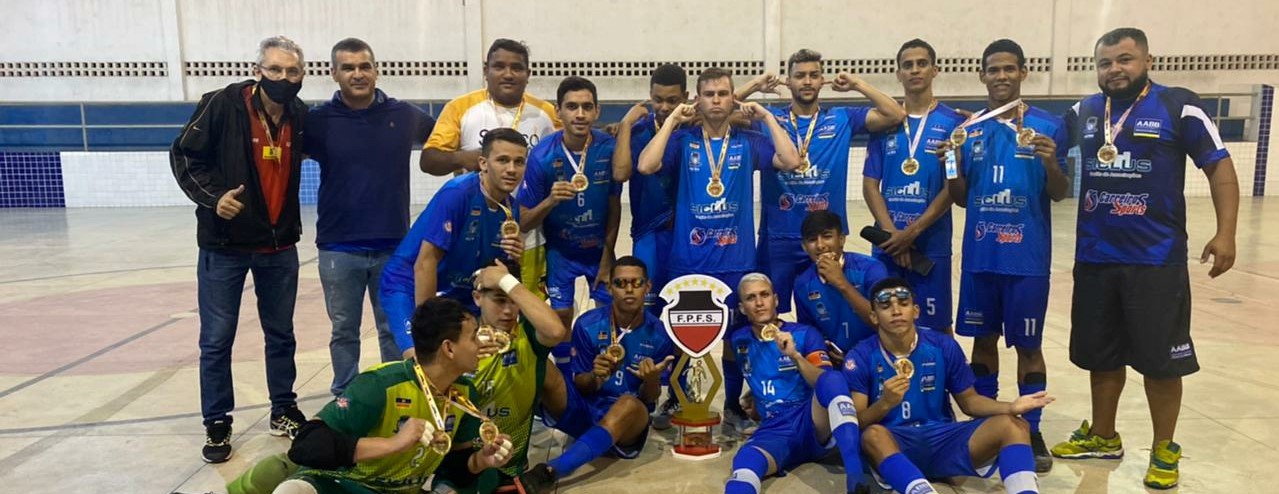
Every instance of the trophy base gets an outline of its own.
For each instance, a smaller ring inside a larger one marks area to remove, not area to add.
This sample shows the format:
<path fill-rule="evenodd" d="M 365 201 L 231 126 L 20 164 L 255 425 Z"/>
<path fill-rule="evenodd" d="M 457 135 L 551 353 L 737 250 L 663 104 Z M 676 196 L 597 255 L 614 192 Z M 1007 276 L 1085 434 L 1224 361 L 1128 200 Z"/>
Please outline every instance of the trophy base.
<path fill-rule="evenodd" d="M 675 458 L 688 461 L 701 461 L 713 459 L 720 457 L 723 449 L 713 441 L 712 427 L 719 424 L 721 420 L 718 414 L 711 412 L 708 416 L 691 419 L 677 415 L 671 419 L 672 424 L 679 427 L 678 443 L 672 448 L 672 454 Z"/>

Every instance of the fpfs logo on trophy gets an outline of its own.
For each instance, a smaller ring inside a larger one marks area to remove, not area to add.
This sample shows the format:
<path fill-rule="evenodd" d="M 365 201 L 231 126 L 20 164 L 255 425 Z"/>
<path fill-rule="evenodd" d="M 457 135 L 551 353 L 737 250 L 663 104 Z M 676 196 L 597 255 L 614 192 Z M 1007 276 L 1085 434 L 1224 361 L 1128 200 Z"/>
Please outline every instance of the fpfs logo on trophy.
<path fill-rule="evenodd" d="M 703 275 L 686 275 L 672 280 L 661 289 L 660 296 L 666 302 L 661 319 L 670 338 L 683 352 L 672 372 L 672 376 L 685 376 L 684 383 L 678 378 L 671 379 L 671 386 L 680 404 L 680 410 L 672 419 L 672 424 L 679 426 L 679 436 L 672 453 L 677 458 L 689 460 L 705 460 L 721 456 L 721 447 L 713 442 L 712 427 L 720 423 L 720 414 L 710 411 L 710 404 L 722 383 L 722 376 L 713 359 L 705 358 L 723 338 L 728 328 L 730 309 L 724 302 L 732 289 L 718 279 Z"/>

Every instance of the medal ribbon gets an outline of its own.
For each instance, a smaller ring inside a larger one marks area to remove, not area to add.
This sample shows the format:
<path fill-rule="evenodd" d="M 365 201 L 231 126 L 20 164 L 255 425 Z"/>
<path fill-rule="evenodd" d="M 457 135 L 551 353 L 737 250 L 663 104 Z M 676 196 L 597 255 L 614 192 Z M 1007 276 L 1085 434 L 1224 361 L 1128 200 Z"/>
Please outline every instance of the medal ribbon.
<path fill-rule="evenodd" d="M 958 128 L 966 128 L 988 120 L 1002 114 L 1016 106 L 1020 106 L 1023 101 L 1019 98 L 1004 105 L 994 110 L 988 112 L 986 108 L 975 114 L 962 124 Z"/>
<path fill-rule="evenodd" d="M 1105 137 L 1105 143 L 1113 145 L 1115 139 L 1122 131 L 1125 122 L 1132 111 L 1148 93 L 1151 86 L 1148 82 L 1142 91 L 1134 101 L 1112 126 L 1110 122 L 1111 116 L 1111 98 L 1107 97 L 1105 103 Z"/>
<path fill-rule="evenodd" d="M 419 381 L 421 387 L 426 396 L 433 421 L 437 431 L 445 431 L 445 421 L 435 400 L 435 393 L 431 390 L 434 387 L 419 363 L 415 359 L 413 365 L 415 373 Z"/>
<path fill-rule="evenodd" d="M 886 350 L 881 339 L 879 347 L 882 356 L 892 367 L 896 360 L 895 356 L 886 351 Z M 906 355 L 899 357 L 902 358 L 909 358 L 916 348 L 919 338 L 918 332 L 915 333 L 914 339 Z"/>
<path fill-rule="evenodd" d="M 268 140 L 268 148 L 271 149 L 272 158 L 278 165 L 280 162 L 280 154 L 276 147 L 271 129 L 264 115 L 265 110 L 258 112 L 255 107 L 254 112 L 257 114 L 259 122 Z M 257 96 L 258 88 L 256 85 L 253 90 L 255 96 Z"/>
<path fill-rule="evenodd" d="M 523 98 L 521 98 L 521 102 L 517 108 L 516 113 L 509 128 L 518 130 L 517 128 L 522 116 L 525 105 Z M 490 93 L 489 102 L 493 109 L 495 118 L 500 124 L 501 116 L 498 110 L 499 106 L 492 98 Z"/>
<path fill-rule="evenodd" d="M 580 163 L 575 157 L 575 153 L 569 150 L 563 140 L 561 138 L 561 146 L 571 166 L 576 174 L 584 174 L 584 168 L 587 162 L 587 157 L 593 136 L 589 129 L 583 149 L 582 148 L 581 157 Z"/>
<path fill-rule="evenodd" d="M 717 161 L 712 153 L 711 140 L 707 127 L 703 127 L 703 141 L 707 158 L 710 163 L 712 182 L 719 181 L 722 174 L 722 169 L 726 159 L 731 137 L 731 126 L 727 129 L 722 141 L 722 145 Z"/>
<path fill-rule="evenodd" d="M 799 126 L 799 117 L 794 113 L 793 104 L 789 111 L 790 121 L 795 130 L 795 134 L 796 146 L 798 150 L 801 161 L 808 156 L 808 149 L 811 144 L 812 136 L 820 115 L 820 105 L 810 119 L 809 126 L 805 136 L 801 140 Z"/>
<path fill-rule="evenodd" d="M 483 196 L 489 201 L 495 204 L 505 213 L 507 220 L 513 220 L 513 215 L 511 207 L 495 199 L 486 191 L 482 182 L 482 180 L 479 187 Z M 510 195 L 507 196 L 507 202 L 511 201 Z"/>
<path fill-rule="evenodd" d="M 926 128 L 926 123 L 931 111 L 937 106 L 938 102 L 935 98 L 923 114 L 916 134 L 912 139 L 910 135 L 909 115 L 903 120 L 904 130 L 906 136 L 908 140 L 908 158 L 914 158 L 920 139 Z M 905 102 L 903 102 L 903 109 L 905 106 Z"/>

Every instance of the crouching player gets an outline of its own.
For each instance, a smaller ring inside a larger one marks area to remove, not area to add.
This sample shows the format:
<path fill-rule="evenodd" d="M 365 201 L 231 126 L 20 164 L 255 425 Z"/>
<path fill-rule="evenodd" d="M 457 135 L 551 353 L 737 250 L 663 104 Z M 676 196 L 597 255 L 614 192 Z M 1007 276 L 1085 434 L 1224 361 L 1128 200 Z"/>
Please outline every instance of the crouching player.
<path fill-rule="evenodd" d="M 760 492 L 762 478 L 805 463 L 820 460 L 838 446 L 848 475 L 846 480 L 847 492 L 854 492 L 862 471 L 859 455 L 859 427 L 847 385 L 840 373 L 831 369 L 821 333 L 811 326 L 780 321 L 777 314 L 778 300 L 769 277 L 760 273 L 751 273 L 742 277 L 738 287 L 740 307 L 750 324 L 735 331 L 729 339 L 730 348 L 724 350 L 734 352 L 754 397 L 755 406 L 762 417 L 761 425 L 736 453 L 732 463 L 733 471 L 724 489 L 727 494 L 754 494 Z"/>
<path fill-rule="evenodd" d="M 1039 493 L 1028 423 L 1017 415 L 1040 409 L 1054 400 L 1043 391 L 1019 397 L 1011 403 L 996 401 L 978 394 L 973 387 L 975 378 L 958 344 L 948 335 L 915 325 L 920 312 L 907 281 L 890 277 L 872 286 L 872 321 L 879 333 L 857 345 L 845 361 L 844 370 L 863 427 L 862 447 L 879 474 L 897 492 L 915 494 L 935 493 L 925 478 L 964 476 L 988 477 L 997 466 L 1008 494 Z M 946 404 L 949 393 L 965 414 L 978 418 L 956 423 Z"/>
<path fill-rule="evenodd" d="M 376 366 L 358 375 L 344 391 L 301 428 L 287 456 L 302 467 L 275 489 L 275 493 L 417 493 L 436 470 L 449 470 L 456 481 L 473 480 L 482 470 L 503 466 L 512 456 L 510 436 L 498 433 L 471 403 L 472 388 L 461 376 L 476 370 L 478 362 L 477 322 L 462 304 L 449 299 L 433 298 L 418 307 L 412 318 L 415 358 Z M 472 449 L 472 443 L 478 436 L 486 436 L 480 449 Z"/>

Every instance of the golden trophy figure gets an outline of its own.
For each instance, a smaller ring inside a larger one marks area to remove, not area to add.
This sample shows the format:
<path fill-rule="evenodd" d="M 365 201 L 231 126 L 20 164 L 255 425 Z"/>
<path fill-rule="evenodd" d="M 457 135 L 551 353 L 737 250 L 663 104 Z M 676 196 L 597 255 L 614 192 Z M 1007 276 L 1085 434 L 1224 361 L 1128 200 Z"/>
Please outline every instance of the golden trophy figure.
<path fill-rule="evenodd" d="M 670 385 L 680 405 L 680 409 L 670 421 L 679 428 L 678 441 L 671 451 L 676 458 L 688 460 L 705 460 L 720 457 L 721 447 L 713 442 L 712 427 L 720 423 L 720 414 L 710 411 L 710 404 L 722 383 L 722 376 L 713 359 L 705 357 L 724 336 L 727 329 L 729 310 L 724 301 L 732 291 L 727 285 L 713 277 L 702 275 L 685 275 L 669 282 L 659 294 L 666 302 L 661 318 L 669 336 L 682 353 L 673 370 Z M 679 377 L 687 371 L 687 385 L 681 385 Z"/>

